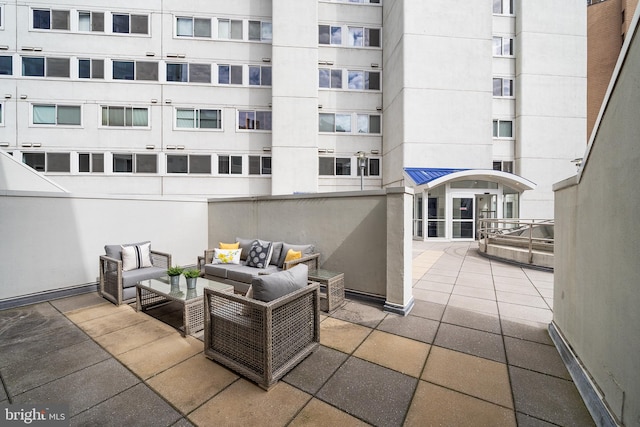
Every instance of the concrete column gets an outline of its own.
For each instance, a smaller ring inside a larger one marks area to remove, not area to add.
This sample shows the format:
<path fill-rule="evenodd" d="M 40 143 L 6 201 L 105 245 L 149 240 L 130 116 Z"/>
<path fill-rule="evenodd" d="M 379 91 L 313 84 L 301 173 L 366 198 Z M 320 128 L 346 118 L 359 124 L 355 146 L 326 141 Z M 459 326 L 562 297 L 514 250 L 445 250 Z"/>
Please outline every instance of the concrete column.
<path fill-rule="evenodd" d="M 407 315 L 414 305 L 414 299 L 412 293 L 412 224 L 413 190 L 409 188 L 388 188 L 387 193 L 387 250 L 386 293 L 385 310 L 398 314 Z"/>
<path fill-rule="evenodd" d="M 318 5 L 316 0 L 273 0 L 272 83 L 272 195 L 292 194 L 296 192 L 317 192 L 318 187 L 318 32 L 308 30 L 318 26 Z"/>

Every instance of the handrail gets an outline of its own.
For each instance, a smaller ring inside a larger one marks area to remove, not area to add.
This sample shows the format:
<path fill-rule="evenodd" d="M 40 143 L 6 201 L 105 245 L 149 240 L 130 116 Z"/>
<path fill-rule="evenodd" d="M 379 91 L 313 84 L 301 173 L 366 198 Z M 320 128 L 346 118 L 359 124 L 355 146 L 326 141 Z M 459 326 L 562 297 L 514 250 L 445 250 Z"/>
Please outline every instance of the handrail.
<path fill-rule="evenodd" d="M 479 239 L 484 241 L 484 252 L 487 252 L 489 240 L 506 245 L 526 247 L 528 250 L 528 258 L 529 264 L 533 264 L 533 257 L 534 249 L 549 252 L 553 252 L 554 246 L 554 232 L 548 233 L 548 235 L 540 237 L 534 237 L 534 228 L 544 226 L 554 228 L 554 221 L 546 219 L 542 220 L 538 219 L 507 219 L 486 218 L 478 220 L 479 235 Z"/>

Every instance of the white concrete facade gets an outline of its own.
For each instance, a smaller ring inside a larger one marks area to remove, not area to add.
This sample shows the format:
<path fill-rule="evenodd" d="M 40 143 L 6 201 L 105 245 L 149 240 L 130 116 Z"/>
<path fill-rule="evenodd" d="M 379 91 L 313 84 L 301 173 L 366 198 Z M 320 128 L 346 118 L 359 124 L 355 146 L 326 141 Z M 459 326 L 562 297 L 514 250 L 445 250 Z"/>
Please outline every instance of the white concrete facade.
<path fill-rule="evenodd" d="M 514 11 L 507 0 L 501 13 L 494 13 L 492 1 L 346 0 L 241 0 L 227 3 L 144 0 L 132 2 L 98 0 L 75 5 L 12 0 L 0 3 L 0 147 L 22 161 L 26 153 L 28 161 L 72 193 L 91 193 L 223 197 L 342 191 L 410 185 L 403 173 L 405 167 L 493 169 L 495 164 L 538 185 L 521 196 L 520 217 L 550 217 L 554 214 L 551 184 L 574 173 L 572 161 L 585 146 L 586 94 L 586 8 L 583 1 L 571 0 L 562 3 L 514 1 Z M 79 117 L 59 124 L 57 116 L 41 116 L 46 108 L 49 115 L 79 106 Z M 369 159 L 362 183 L 355 152 L 365 152 Z M 131 115 L 130 124 L 122 126 L 110 116 L 123 111 Z M 44 69 L 23 71 L 40 58 Z M 496 39 L 503 48 L 496 54 Z M 492 127 L 501 129 L 493 138 Z M 216 118 L 199 121 L 208 114 Z"/>

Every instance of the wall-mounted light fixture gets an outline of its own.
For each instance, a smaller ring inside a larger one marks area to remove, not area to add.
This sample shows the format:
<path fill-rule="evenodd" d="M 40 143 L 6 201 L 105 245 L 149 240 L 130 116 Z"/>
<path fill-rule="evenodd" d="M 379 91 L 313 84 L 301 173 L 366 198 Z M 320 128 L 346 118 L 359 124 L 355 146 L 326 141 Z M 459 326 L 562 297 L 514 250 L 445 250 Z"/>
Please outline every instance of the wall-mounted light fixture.
<path fill-rule="evenodd" d="M 33 142 L 32 147 L 38 148 L 42 146 L 42 144 L 40 143 L 34 143 Z"/>
<path fill-rule="evenodd" d="M 151 103 L 153 104 L 157 103 L 157 99 L 151 99 Z"/>
<path fill-rule="evenodd" d="M 268 58 L 264 57 L 263 56 L 262 61 L 266 63 L 270 63 L 271 62 L 271 58 Z"/>
<path fill-rule="evenodd" d="M 155 55 L 155 53 L 153 52 L 146 52 L 145 55 L 149 57 L 154 57 Z"/>
<path fill-rule="evenodd" d="M 42 47 L 33 47 L 33 51 L 42 51 Z"/>
<path fill-rule="evenodd" d="M 165 99 L 165 103 L 167 104 L 171 104 L 172 103 L 172 99 Z"/>
<path fill-rule="evenodd" d="M 326 65 L 332 65 L 335 63 L 332 61 L 326 61 Z"/>
<path fill-rule="evenodd" d="M 9 143 L 7 142 L 2 142 L 1 144 L 0 142 L 0 147 L 9 147 Z"/>
<path fill-rule="evenodd" d="M 323 108 L 322 104 L 318 104 L 318 109 L 322 109 Z"/>
<path fill-rule="evenodd" d="M 155 145 L 154 145 L 148 144 L 150 145 L 146 145 L 146 149 L 151 150 L 153 150 L 155 147 Z"/>
<path fill-rule="evenodd" d="M 183 150 L 186 148 L 182 145 L 178 145 L 176 148 L 179 150 Z"/>
<path fill-rule="evenodd" d="M 176 148 L 176 146 L 174 145 L 168 145 L 167 144 L 166 149 L 171 150 L 177 149 Z"/>
<path fill-rule="evenodd" d="M 30 147 L 33 145 L 30 143 L 22 143 L 21 146 L 24 147 Z"/>
<path fill-rule="evenodd" d="M 20 99 L 27 99 L 27 95 L 23 94 L 21 96 L 20 94 Z"/>
<path fill-rule="evenodd" d="M 377 63 L 371 63 L 371 68 L 378 68 L 379 66 L 379 64 Z"/>
<path fill-rule="evenodd" d="M 325 149 L 318 149 L 318 152 L 321 153 L 325 153 L 328 151 Z"/>
<path fill-rule="evenodd" d="M 8 50 L 9 48 L 9 46 L 7 45 L 0 45 L 0 50 Z"/>
<path fill-rule="evenodd" d="M 272 103 L 268 103 L 268 107 L 271 108 L 272 107 Z"/>
<path fill-rule="evenodd" d="M 379 154 L 379 150 L 371 150 L 371 154 L 377 155 Z"/>
<path fill-rule="evenodd" d="M 378 111 L 382 111 L 383 107 L 382 109 L 382 106 L 377 106 L 376 109 Z"/>
<path fill-rule="evenodd" d="M 263 147 L 263 151 L 266 152 L 271 152 L 271 147 Z"/>
<path fill-rule="evenodd" d="M 5 94 L 4 97 L 6 99 L 10 99 L 12 96 L 12 94 Z"/>

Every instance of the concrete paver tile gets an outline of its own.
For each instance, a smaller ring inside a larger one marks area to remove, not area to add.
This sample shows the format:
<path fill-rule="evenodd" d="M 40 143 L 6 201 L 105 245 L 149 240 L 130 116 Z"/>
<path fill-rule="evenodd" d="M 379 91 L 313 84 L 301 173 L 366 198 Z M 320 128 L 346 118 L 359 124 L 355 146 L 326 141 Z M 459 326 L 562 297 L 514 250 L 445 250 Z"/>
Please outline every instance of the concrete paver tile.
<path fill-rule="evenodd" d="M 291 427 L 300 427 L 324 425 L 327 426 L 354 427 L 365 427 L 370 425 L 318 399 L 313 398 L 294 419 L 288 426 Z"/>
<path fill-rule="evenodd" d="M 421 373 L 431 345 L 377 330 L 372 332 L 354 353 L 353 355 L 360 358 L 386 367 L 413 377 L 419 377 Z"/>
<path fill-rule="evenodd" d="M 330 347 L 348 354 L 351 354 L 364 340 L 371 332 L 371 329 L 366 327 L 341 320 L 332 318 L 328 318 L 320 324 L 321 331 L 320 336 L 321 340 L 321 344 Z"/>

